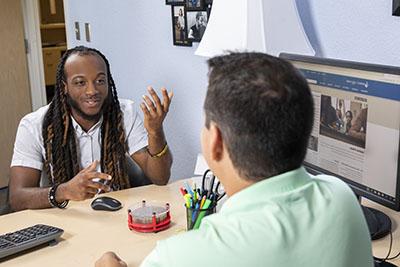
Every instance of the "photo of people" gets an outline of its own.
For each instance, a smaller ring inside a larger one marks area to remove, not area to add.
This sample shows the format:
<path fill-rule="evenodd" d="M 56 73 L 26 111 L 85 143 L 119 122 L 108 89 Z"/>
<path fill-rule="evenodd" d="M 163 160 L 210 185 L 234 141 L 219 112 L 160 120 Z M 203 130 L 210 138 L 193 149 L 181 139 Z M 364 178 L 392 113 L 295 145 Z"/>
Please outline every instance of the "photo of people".
<path fill-rule="evenodd" d="M 186 6 L 188 11 L 193 10 L 202 10 L 203 8 L 203 0 L 186 0 Z"/>
<path fill-rule="evenodd" d="M 172 11 L 173 31 L 173 39 L 174 45 L 183 46 L 192 46 L 191 41 L 187 39 L 187 22 L 185 14 L 185 6 L 183 5 L 175 5 L 171 7 Z"/>
<path fill-rule="evenodd" d="M 366 103 L 362 103 L 345 99 L 341 99 L 326 95 L 322 95 L 321 98 L 320 127 L 320 134 L 354 145 L 365 148 L 365 141 L 367 125 L 367 119 L 368 107 Z"/>
<path fill-rule="evenodd" d="M 187 14 L 188 30 L 188 39 L 192 41 L 197 42 L 201 41 L 201 40 L 206 28 L 208 19 L 207 12 L 208 11 L 203 11 L 189 12 L 188 10 Z"/>

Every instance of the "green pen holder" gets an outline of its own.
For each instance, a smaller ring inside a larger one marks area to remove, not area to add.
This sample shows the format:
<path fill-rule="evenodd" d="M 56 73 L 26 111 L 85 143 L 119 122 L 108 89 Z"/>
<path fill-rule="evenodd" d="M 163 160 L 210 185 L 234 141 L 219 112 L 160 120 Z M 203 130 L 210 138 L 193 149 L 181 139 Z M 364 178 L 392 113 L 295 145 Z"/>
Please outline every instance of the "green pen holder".
<path fill-rule="evenodd" d="M 197 209 L 185 206 L 186 210 L 187 227 L 187 231 L 194 229 L 198 229 L 201 223 L 202 219 L 206 216 L 207 216 L 216 212 L 216 208 L 217 204 L 216 203 L 211 205 L 206 209 Z"/>

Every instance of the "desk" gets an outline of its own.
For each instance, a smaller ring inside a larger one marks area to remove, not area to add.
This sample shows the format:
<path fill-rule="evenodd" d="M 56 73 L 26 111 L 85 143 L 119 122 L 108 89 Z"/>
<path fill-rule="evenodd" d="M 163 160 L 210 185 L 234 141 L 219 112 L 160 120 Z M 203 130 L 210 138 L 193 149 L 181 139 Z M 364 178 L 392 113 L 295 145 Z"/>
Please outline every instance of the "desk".
<path fill-rule="evenodd" d="M 35 250 L 0 263 L 1 267 L 20 266 L 28 267 L 33 266 L 94 266 L 94 262 L 106 251 L 114 251 L 126 261 L 129 266 L 138 266 L 141 262 L 151 251 L 155 246 L 157 241 L 179 233 L 186 229 L 186 219 L 183 199 L 179 192 L 182 181 L 178 181 L 165 186 L 152 185 L 109 193 L 105 195 L 117 198 L 125 206 L 120 210 L 115 212 L 99 211 L 92 210 L 90 206 L 91 200 L 79 202 L 71 202 L 65 210 L 56 209 L 28 210 L 6 215 L 0 217 L 0 233 L 10 232 L 39 223 L 48 224 L 61 228 L 65 231 L 57 245 Z M 157 233 L 137 233 L 128 229 L 127 220 L 127 209 L 136 203 L 140 203 L 143 199 L 159 201 L 163 203 L 171 203 L 171 213 L 172 221 L 170 229 Z"/>
<path fill-rule="evenodd" d="M 2 267 L 19 266 L 29 267 L 34 266 L 93 266 L 95 261 L 106 251 L 114 251 L 126 261 L 129 266 L 138 266 L 155 246 L 157 241 L 182 232 L 186 228 L 185 211 L 183 207 L 183 201 L 178 188 L 182 185 L 182 181 L 177 181 L 166 186 L 157 186 L 153 185 L 114 192 L 105 194 L 119 199 L 125 206 L 117 212 L 95 211 L 90 208 L 90 200 L 79 202 L 71 202 L 66 210 L 55 209 L 33 210 L 28 210 L 6 215 L 0 217 L 0 233 L 8 232 L 40 223 L 52 225 L 59 227 L 65 230 L 59 243 L 55 246 L 38 249 L 0 263 Z M 172 223 L 170 228 L 157 234 L 151 233 L 138 233 L 129 230 L 127 224 L 127 210 L 132 204 L 140 203 L 143 199 L 159 201 L 163 203 L 167 202 L 171 204 Z M 381 210 L 391 217 L 393 224 L 393 242 L 392 255 L 400 251 L 400 232 L 398 228 L 400 221 L 400 213 L 393 211 L 371 201 L 363 200 L 364 205 Z M 373 251 L 375 256 L 385 257 L 389 246 L 389 237 L 384 238 L 373 242 Z M 392 263 L 400 266 L 400 259 L 395 259 Z"/>
<path fill-rule="evenodd" d="M 363 205 L 369 207 L 379 210 L 383 212 L 391 218 L 392 224 L 393 237 L 392 252 L 390 256 L 394 256 L 400 252 L 400 231 L 399 227 L 400 221 L 400 212 L 394 211 L 374 202 L 368 200 L 363 198 L 362 203 Z M 389 247 L 390 243 L 390 236 L 385 236 L 387 237 L 377 240 L 373 241 L 372 245 L 373 247 L 373 252 L 374 256 L 381 258 L 386 257 Z M 394 260 L 388 261 L 400 267 L 400 257 Z"/>

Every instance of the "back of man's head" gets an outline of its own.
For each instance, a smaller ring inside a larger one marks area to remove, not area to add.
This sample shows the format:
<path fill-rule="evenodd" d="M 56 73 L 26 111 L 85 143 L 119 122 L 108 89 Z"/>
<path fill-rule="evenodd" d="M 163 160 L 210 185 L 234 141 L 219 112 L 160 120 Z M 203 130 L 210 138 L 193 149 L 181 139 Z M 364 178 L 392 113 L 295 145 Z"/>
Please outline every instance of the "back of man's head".
<path fill-rule="evenodd" d="M 208 128 L 211 121 L 215 122 L 221 131 L 223 139 L 233 164 L 241 177 L 248 180 L 257 181 L 300 167 L 304 159 L 312 126 L 314 109 L 311 93 L 306 81 L 296 69 L 289 63 L 281 59 L 260 53 L 232 53 L 228 55 L 212 58 L 208 62 L 210 68 L 209 79 L 209 85 L 204 107 L 206 115 L 206 127 Z"/>

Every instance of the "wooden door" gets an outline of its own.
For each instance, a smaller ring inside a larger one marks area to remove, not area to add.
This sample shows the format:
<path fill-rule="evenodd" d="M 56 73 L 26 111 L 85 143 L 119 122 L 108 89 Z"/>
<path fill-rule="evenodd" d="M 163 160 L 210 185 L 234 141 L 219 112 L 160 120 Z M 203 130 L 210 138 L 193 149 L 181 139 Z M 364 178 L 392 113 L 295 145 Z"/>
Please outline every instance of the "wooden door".
<path fill-rule="evenodd" d="M 9 177 L 9 168 L 12 155 L 16 131 L 21 118 L 32 110 L 31 105 L 31 99 L 28 80 L 28 75 L 26 58 L 24 40 L 23 21 L 21 1 L 15 0 L 0 0 L 0 96 L 0 187 L 8 186 Z"/>

